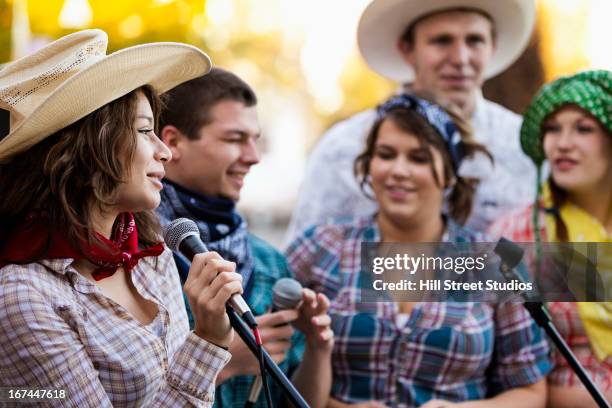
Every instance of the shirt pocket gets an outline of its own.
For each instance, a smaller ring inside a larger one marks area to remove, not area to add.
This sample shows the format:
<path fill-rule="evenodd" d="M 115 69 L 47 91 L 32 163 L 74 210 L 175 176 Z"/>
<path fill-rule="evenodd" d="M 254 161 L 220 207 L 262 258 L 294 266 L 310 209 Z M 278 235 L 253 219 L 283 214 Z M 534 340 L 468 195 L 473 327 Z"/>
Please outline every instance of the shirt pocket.
<path fill-rule="evenodd" d="M 332 320 L 331 327 L 335 334 L 335 340 L 333 358 L 334 370 L 343 371 L 347 370 L 353 375 L 370 375 L 375 372 L 388 370 L 387 360 L 390 354 L 394 338 L 398 335 L 390 321 L 379 317 L 372 313 L 366 312 L 352 312 L 348 313 L 330 313 Z"/>
<path fill-rule="evenodd" d="M 408 323 L 408 329 L 404 335 L 399 356 L 404 359 L 405 374 L 421 381 L 424 386 L 464 387 L 466 382 L 481 383 L 485 381 L 485 373 L 491 361 L 494 344 L 494 328 L 492 318 L 492 309 L 484 304 L 446 302 L 424 304 L 417 317 Z"/>

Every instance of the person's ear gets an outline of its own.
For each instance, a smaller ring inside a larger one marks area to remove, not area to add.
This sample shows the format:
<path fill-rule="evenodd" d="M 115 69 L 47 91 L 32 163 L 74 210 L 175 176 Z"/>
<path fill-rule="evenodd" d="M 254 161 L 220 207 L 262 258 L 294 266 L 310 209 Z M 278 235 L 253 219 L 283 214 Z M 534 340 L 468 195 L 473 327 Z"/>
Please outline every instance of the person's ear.
<path fill-rule="evenodd" d="M 407 64 L 412 66 L 413 65 L 413 61 L 414 47 L 405 40 L 402 38 L 398 38 L 397 43 L 397 47 L 403 59 Z"/>
<path fill-rule="evenodd" d="M 179 129 L 171 125 L 167 125 L 163 127 L 160 133 L 160 137 L 163 143 L 169 148 L 172 153 L 172 157 L 171 161 L 176 161 L 180 159 L 183 147 L 187 139 Z"/>

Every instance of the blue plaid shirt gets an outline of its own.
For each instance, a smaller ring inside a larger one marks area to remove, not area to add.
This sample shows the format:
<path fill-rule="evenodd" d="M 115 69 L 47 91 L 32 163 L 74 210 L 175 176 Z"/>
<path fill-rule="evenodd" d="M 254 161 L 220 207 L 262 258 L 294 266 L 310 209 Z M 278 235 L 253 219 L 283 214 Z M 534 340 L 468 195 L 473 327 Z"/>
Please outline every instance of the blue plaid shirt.
<path fill-rule="evenodd" d="M 313 227 L 307 230 L 290 245 L 286 253 L 288 261 L 298 280 L 310 288 L 325 293 L 331 300 L 330 312 L 335 339 L 332 361 L 333 369 L 332 397 L 348 403 L 376 400 L 393 407 L 415 407 L 435 398 L 453 401 L 478 400 L 512 388 L 529 385 L 542 379 L 550 369 L 547 344 L 541 331 L 519 303 L 492 304 L 468 302 L 417 303 L 410 315 L 401 317 L 396 302 L 363 303 L 357 301 L 360 287 L 361 242 L 380 242 L 380 233 L 373 217 L 355 219 L 349 223 L 339 223 Z M 484 238 L 449 221 L 446 236 L 448 242 L 482 242 Z"/>

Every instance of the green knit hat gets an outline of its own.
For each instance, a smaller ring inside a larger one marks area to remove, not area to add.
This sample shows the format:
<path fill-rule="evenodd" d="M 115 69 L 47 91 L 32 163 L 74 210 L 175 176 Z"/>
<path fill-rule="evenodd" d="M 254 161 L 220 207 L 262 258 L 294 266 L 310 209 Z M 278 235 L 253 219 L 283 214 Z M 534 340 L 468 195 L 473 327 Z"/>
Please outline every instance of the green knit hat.
<path fill-rule="evenodd" d="M 538 168 L 545 159 L 542 144 L 541 124 L 548 116 L 564 104 L 575 104 L 589 112 L 602 124 L 605 129 L 612 133 L 612 71 L 602 70 L 593 70 L 581 72 L 572 76 L 561 77 L 553 82 L 542 87 L 539 93 L 535 96 L 525 112 L 520 137 L 523 151 L 533 160 Z"/>
<path fill-rule="evenodd" d="M 537 168 L 537 186 L 532 218 L 534 228 L 536 247 L 536 273 L 539 274 L 541 267 L 542 254 L 539 213 L 540 209 L 539 200 L 542 188 L 540 184 L 542 163 L 545 159 L 542 143 L 542 136 L 541 125 L 546 118 L 562 106 L 568 104 L 574 104 L 586 110 L 596 118 L 608 132 L 612 133 L 612 72 L 605 70 L 594 70 L 582 72 L 572 76 L 562 77 L 544 86 L 534 98 L 525 113 L 520 136 L 523 151 L 533 160 Z"/>

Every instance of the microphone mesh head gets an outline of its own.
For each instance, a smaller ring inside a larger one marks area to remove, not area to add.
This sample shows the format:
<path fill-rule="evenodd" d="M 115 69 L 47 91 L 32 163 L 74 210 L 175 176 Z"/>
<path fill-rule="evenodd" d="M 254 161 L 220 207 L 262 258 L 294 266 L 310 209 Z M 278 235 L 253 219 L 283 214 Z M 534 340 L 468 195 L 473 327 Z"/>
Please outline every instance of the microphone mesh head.
<path fill-rule="evenodd" d="M 297 307 L 302 300 L 302 285 L 296 280 L 289 278 L 282 278 L 276 282 L 272 289 L 273 293 L 273 305 L 277 310 L 292 309 Z"/>
<path fill-rule="evenodd" d="M 183 240 L 189 236 L 194 235 L 200 237 L 200 232 L 195 222 L 187 218 L 178 218 L 167 224 L 162 227 L 162 233 L 165 243 L 173 251 L 179 251 L 179 246 Z"/>
<path fill-rule="evenodd" d="M 521 261 L 524 254 L 524 250 L 518 245 L 512 241 L 502 237 L 498 242 L 494 250 L 494 251 L 509 267 L 513 268 L 517 266 Z"/>

